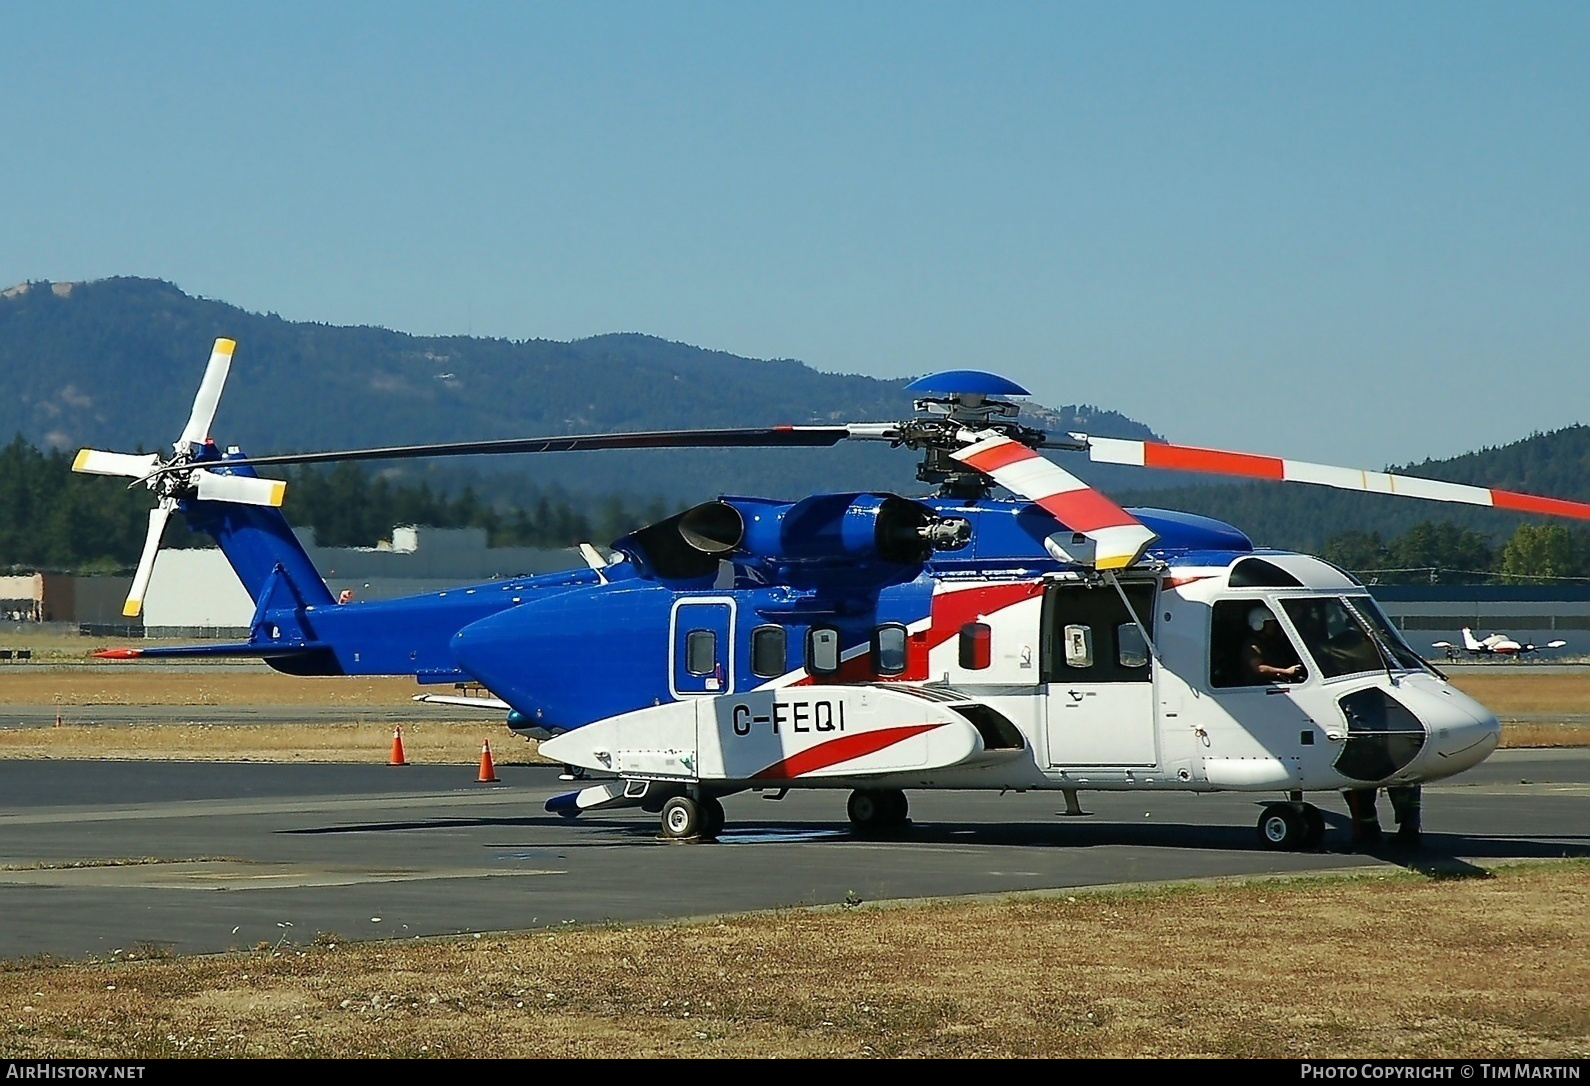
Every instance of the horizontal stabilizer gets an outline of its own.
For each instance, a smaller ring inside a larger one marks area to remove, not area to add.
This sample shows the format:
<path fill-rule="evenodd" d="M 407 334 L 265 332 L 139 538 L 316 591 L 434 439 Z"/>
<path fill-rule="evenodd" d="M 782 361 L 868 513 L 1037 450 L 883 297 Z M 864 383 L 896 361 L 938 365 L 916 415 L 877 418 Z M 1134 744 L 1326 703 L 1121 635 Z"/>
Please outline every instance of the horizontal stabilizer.
<path fill-rule="evenodd" d="M 512 707 L 504 701 L 495 697 L 421 694 L 412 696 L 412 700 L 423 703 L 455 706 L 496 711 L 509 711 Z"/>
<path fill-rule="evenodd" d="M 210 658 L 244 658 L 275 659 L 312 654 L 329 650 L 331 646 L 320 642 L 280 645 L 240 643 L 181 646 L 155 646 L 144 648 L 114 648 L 93 653 L 94 657 L 104 659 Z"/>

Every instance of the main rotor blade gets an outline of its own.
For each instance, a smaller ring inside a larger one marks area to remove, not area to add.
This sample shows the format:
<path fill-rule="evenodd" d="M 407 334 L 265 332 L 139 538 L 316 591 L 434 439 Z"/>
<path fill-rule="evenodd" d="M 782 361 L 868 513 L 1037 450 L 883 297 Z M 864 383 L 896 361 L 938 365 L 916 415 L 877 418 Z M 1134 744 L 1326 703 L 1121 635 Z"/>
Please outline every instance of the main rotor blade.
<path fill-rule="evenodd" d="M 788 426 L 729 429 L 712 429 L 534 437 L 289 454 L 229 460 L 225 464 L 258 466 L 374 460 L 413 459 L 453 456 L 635 449 L 748 447 L 828 447 L 848 438 L 888 440 L 883 427 L 857 426 Z"/>
<path fill-rule="evenodd" d="M 156 557 L 167 521 L 174 507 L 174 503 L 163 499 L 158 506 L 150 510 L 148 529 L 143 549 L 123 611 L 125 617 L 135 617 L 140 614 L 143 602 L 152 574 Z"/>
<path fill-rule="evenodd" d="M 142 479 L 149 475 L 159 461 L 157 454 L 140 455 L 115 453 L 88 449 L 81 449 L 74 460 L 72 471 L 81 473 Z"/>
<path fill-rule="evenodd" d="M 205 469 L 194 470 L 198 500 L 217 501 L 261 506 L 278 507 L 282 504 L 287 483 L 281 481 L 243 476 L 219 474 Z"/>
<path fill-rule="evenodd" d="M 179 452 L 187 445 L 202 444 L 210 434 L 210 428 L 226 381 L 236 343 L 231 339 L 219 338 L 215 342 L 209 362 L 194 401 L 189 420 L 183 430 L 177 446 Z"/>
<path fill-rule="evenodd" d="M 1412 476 L 1332 466 L 1275 457 L 1155 442 L 1091 437 L 1075 433 L 1072 437 L 1085 443 L 1090 459 L 1096 462 L 1257 479 L 1308 483 L 1359 492 L 1379 493 L 1489 507 L 1510 511 L 1590 520 L 1590 504 Z"/>
<path fill-rule="evenodd" d="M 997 433 L 953 453 L 953 458 L 993 479 L 1000 485 L 1044 509 L 1072 531 L 1082 533 L 1095 543 L 1095 567 L 1102 570 L 1122 569 L 1134 564 L 1157 535 L 1112 501 L 1023 444 Z"/>

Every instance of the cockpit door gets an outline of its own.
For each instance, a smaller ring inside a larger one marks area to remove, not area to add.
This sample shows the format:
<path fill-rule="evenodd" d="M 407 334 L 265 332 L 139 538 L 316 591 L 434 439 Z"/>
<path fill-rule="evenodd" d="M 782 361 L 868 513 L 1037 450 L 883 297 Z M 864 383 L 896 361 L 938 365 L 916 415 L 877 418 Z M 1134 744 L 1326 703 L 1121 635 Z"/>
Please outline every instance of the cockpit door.
<path fill-rule="evenodd" d="M 673 606 L 670 637 L 670 689 L 675 697 L 732 693 L 734 689 L 734 669 L 733 646 L 735 607 L 734 600 L 722 597 L 678 600 Z"/>
<path fill-rule="evenodd" d="M 1043 607 L 1041 657 L 1046 694 L 1048 766 L 1149 767 L 1158 764 L 1151 656 L 1142 634 L 1113 587 L 1060 584 L 1047 588 Z M 1123 584 L 1135 612 L 1152 633 L 1154 583 Z"/>

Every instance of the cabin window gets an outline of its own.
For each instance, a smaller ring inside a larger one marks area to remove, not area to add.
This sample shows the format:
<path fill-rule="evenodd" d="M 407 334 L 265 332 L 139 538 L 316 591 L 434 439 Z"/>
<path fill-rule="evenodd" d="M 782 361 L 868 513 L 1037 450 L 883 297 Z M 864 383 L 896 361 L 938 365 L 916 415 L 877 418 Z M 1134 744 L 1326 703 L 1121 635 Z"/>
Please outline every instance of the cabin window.
<path fill-rule="evenodd" d="M 1383 669 L 1388 665 L 1378 646 L 1355 614 L 1339 598 L 1295 598 L 1282 601 L 1282 606 L 1298 631 L 1305 648 L 1325 678 Z"/>
<path fill-rule="evenodd" d="M 901 624 L 886 624 L 878 627 L 873 634 L 873 653 L 876 672 L 881 675 L 896 675 L 905 672 L 907 664 L 907 629 Z"/>
<path fill-rule="evenodd" d="M 1042 681 L 1064 683 L 1089 682 L 1146 682 L 1151 678 L 1150 656 L 1146 637 L 1138 623 L 1152 631 L 1155 583 L 1143 581 L 1124 582 L 1121 586 L 1131 608 L 1112 587 L 1070 583 L 1052 584 L 1045 589 L 1038 644 Z"/>
<path fill-rule="evenodd" d="M 840 664 L 840 636 L 838 631 L 830 627 L 812 627 L 807 634 L 806 668 L 811 675 L 826 676 L 838 673 Z"/>
<path fill-rule="evenodd" d="M 1210 645 L 1210 680 L 1213 687 L 1222 688 L 1272 685 L 1281 680 L 1254 671 L 1252 664 L 1256 658 L 1274 668 L 1288 668 L 1301 663 L 1301 658 L 1268 604 L 1258 599 L 1219 601 L 1213 606 Z"/>
<path fill-rule="evenodd" d="M 1272 563 L 1261 558 L 1251 557 L 1239 560 L 1233 567 L 1228 579 L 1229 587 L 1236 588 L 1283 587 L 1303 587 L 1301 582 L 1297 577 Z"/>
<path fill-rule="evenodd" d="M 786 633 L 783 627 L 776 625 L 764 625 L 753 629 L 751 637 L 751 670 L 754 675 L 761 678 L 773 678 L 783 675 L 786 669 Z"/>
<path fill-rule="evenodd" d="M 1370 595 L 1347 597 L 1346 603 L 1379 638 L 1384 647 L 1402 667 L 1412 670 L 1428 670 L 1429 666 L 1420 655 L 1411 648 L 1402 634 L 1384 613 Z"/>
<path fill-rule="evenodd" d="M 959 663 L 961 668 L 969 670 L 983 670 L 991 665 L 991 628 L 987 623 L 973 622 L 962 626 L 959 637 Z"/>
<path fill-rule="evenodd" d="M 706 676 L 714 675 L 716 670 L 716 635 L 714 631 L 706 630 L 692 630 L 686 636 L 686 669 L 691 675 Z"/>
<path fill-rule="evenodd" d="M 1147 667 L 1149 660 L 1148 644 L 1136 623 L 1128 622 L 1117 626 L 1116 633 L 1117 661 L 1120 667 L 1130 669 Z"/>

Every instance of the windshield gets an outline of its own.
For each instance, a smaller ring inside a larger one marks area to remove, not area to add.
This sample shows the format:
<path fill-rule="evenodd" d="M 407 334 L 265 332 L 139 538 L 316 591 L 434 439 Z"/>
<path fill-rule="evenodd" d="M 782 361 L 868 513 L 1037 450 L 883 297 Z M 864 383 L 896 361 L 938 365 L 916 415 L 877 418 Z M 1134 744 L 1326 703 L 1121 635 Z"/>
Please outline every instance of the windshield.
<path fill-rule="evenodd" d="M 1370 595 L 1348 597 L 1347 602 L 1372 629 L 1400 666 L 1413 670 L 1434 670 L 1412 649 Z"/>
<path fill-rule="evenodd" d="M 1385 661 L 1369 632 L 1354 612 L 1340 598 L 1292 598 L 1279 601 L 1316 664 L 1321 677 L 1330 678 L 1385 668 Z"/>

